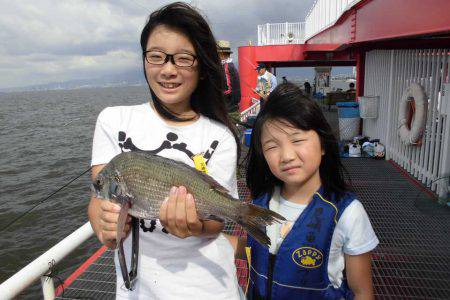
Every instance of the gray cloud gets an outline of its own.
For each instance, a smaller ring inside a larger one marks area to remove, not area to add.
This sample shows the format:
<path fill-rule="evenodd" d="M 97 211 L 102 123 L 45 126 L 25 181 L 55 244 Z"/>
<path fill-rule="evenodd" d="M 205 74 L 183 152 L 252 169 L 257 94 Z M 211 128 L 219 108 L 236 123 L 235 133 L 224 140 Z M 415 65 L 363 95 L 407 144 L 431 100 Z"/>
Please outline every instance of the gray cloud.
<path fill-rule="evenodd" d="M 139 42 L 140 32 L 150 12 L 173 1 L 151 0 L 117 0 L 113 1 L 91 0 L 54 1 L 50 0 L 32 0 L 16 1 L 0 0 L 0 88 L 46 83 L 57 80 L 61 81 L 124 72 L 134 68 L 141 68 Z M 225 1 L 211 0 L 186 1 L 198 8 L 207 18 L 217 39 L 226 39 L 230 41 L 234 50 L 239 46 L 246 45 L 251 40 L 255 45 L 257 41 L 257 25 L 266 23 L 295 22 L 302 21 L 315 0 L 296 1 L 292 0 L 279 1 L 261 0 L 229 0 Z M 237 60 L 237 51 L 233 55 Z"/>

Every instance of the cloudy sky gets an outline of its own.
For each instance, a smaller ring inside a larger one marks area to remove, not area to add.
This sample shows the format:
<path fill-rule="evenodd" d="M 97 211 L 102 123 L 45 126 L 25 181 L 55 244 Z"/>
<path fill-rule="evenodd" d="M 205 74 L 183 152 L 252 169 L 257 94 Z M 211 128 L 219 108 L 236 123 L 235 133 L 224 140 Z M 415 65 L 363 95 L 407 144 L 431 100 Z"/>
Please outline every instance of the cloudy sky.
<path fill-rule="evenodd" d="M 113 0 L 109 1 L 95 0 L 0 0 L 0 89 L 5 88 L 59 82 L 77 79 L 87 79 L 129 72 L 141 68 L 139 39 L 141 30 L 150 12 L 172 1 L 154 0 Z M 257 24 L 302 21 L 315 0 L 284 0 L 280 1 L 268 0 L 193 0 L 188 2 L 198 8 L 207 18 L 217 39 L 226 39 L 231 41 L 233 48 L 247 44 L 250 40 L 256 45 L 257 39 Z"/>

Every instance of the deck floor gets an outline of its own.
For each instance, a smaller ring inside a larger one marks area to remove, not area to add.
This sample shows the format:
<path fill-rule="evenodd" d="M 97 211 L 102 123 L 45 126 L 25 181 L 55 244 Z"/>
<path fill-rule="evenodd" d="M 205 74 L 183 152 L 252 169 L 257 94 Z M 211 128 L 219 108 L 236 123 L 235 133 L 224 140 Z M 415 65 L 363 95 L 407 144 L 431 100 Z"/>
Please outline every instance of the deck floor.
<path fill-rule="evenodd" d="M 380 244 L 373 254 L 373 280 L 377 299 L 450 299 L 450 209 L 436 203 L 425 190 L 406 177 L 391 163 L 386 161 L 363 158 L 346 158 L 344 163 L 350 173 L 352 182 L 359 199 L 364 205 L 370 217 L 376 233 L 380 240 Z M 96 261 L 73 283 L 64 289 L 64 294 L 57 299 L 114 299 L 115 285 L 115 273 L 113 265 L 113 251 L 107 251 Z M 246 275 L 245 264 L 239 264 L 239 271 L 241 277 Z M 249 195 L 244 193 L 243 198 Z"/>

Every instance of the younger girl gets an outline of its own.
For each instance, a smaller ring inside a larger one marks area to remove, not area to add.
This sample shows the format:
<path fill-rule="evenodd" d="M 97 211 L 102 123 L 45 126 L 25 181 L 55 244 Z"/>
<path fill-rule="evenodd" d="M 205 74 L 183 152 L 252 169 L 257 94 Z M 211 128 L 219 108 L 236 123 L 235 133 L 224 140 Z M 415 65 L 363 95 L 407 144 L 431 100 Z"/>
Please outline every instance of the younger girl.
<path fill-rule="evenodd" d="M 343 167 L 339 158 L 337 142 L 330 127 L 317 104 L 303 96 L 299 88 L 289 83 L 280 85 L 270 94 L 267 103 L 258 116 L 253 129 L 247 173 L 247 184 L 254 198 L 253 203 L 278 212 L 289 221 L 285 224 L 269 226 L 266 231 L 271 240 L 271 249 L 265 248 L 249 236 L 246 244 L 250 249 L 250 274 L 248 292 L 248 299 L 351 299 L 354 295 L 356 299 L 373 299 L 371 272 L 371 251 L 377 246 L 378 240 L 372 228 L 368 217 L 362 205 L 348 189 L 343 179 Z M 241 254 L 244 243 L 239 241 L 238 248 Z M 344 268 L 347 280 L 344 279 Z"/>
<path fill-rule="evenodd" d="M 146 151 L 201 168 L 237 197 L 236 171 L 237 153 L 236 138 L 225 108 L 222 85 L 223 77 L 216 42 L 208 25 L 202 16 L 187 4 L 173 3 L 153 12 L 143 30 L 141 36 L 142 58 L 145 76 L 152 96 L 151 100 L 140 105 L 109 107 L 102 111 L 98 118 L 94 135 L 92 155 L 92 173 L 93 179 L 114 156 L 124 151 Z M 187 193 L 185 187 L 174 187 L 167 193 L 168 199 L 161 207 L 159 220 L 140 220 L 140 241 L 138 259 L 137 279 L 131 286 L 131 290 L 125 288 L 116 254 L 117 293 L 116 297 L 122 299 L 239 299 L 233 250 L 224 236 L 220 234 L 224 224 L 216 221 L 203 221 L 198 219 L 193 196 Z M 110 202 L 92 197 L 89 207 L 89 216 L 92 226 L 100 241 L 110 248 L 115 248 L 116 229 L 120 207 Z M 124 240 L 124 248 L 127 260 L 131 257 L 131 237 Z M 126 236 L 130 230 L 128 225 L 122 235 Z"/>

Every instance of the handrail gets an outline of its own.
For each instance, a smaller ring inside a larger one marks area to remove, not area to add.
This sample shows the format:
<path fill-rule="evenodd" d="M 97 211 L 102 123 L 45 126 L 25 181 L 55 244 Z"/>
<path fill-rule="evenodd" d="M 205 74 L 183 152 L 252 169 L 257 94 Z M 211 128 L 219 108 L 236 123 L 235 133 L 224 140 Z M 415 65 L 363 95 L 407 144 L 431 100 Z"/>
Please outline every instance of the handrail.
<path fill-rule="evenodd" d="M 54 287 L 53 282 L 44 274 L 48 274 L 53 265 L 58 263 L 83 243 L 91 237 L 94 233 L 89 221 L 54 246 L 8 279 L 0 285 L 0 294 L 3 299 L 9 299 L 13 298 L 41 277 L 42 286 L 43 286 L 44 299 L 54 299 Z"/>
<path fill-rule="evenodd" d="M 298 22 L 292 23 L 286 22 L 284 23 L 267 23 L 262 25 L 258 25 L 258 46 L 269 45 L 297 44 L 302 44 L 305 40 L 305 22 Z"/>
<path fill-rule="evenodd" d="M 363 0 L 316 0 L 311 8 L 308 13 L 305 19 L 305 39 L 307 40 L 315 35 L 320 32 L 333 25 L 340 17 L 343 13 L 351 8 L 356 4 Z"/>
<path fill-rule="evenodd" d="M 252 98 L 252 100 L 253 104 L 249 107 L 241 112 L 240 114 L 240 118 L 241 122 L 246 122 L 247 119 L 249 115 L 256 115 L 259 111 L 260 106 L 260 102 L 258 99 Z"/>

